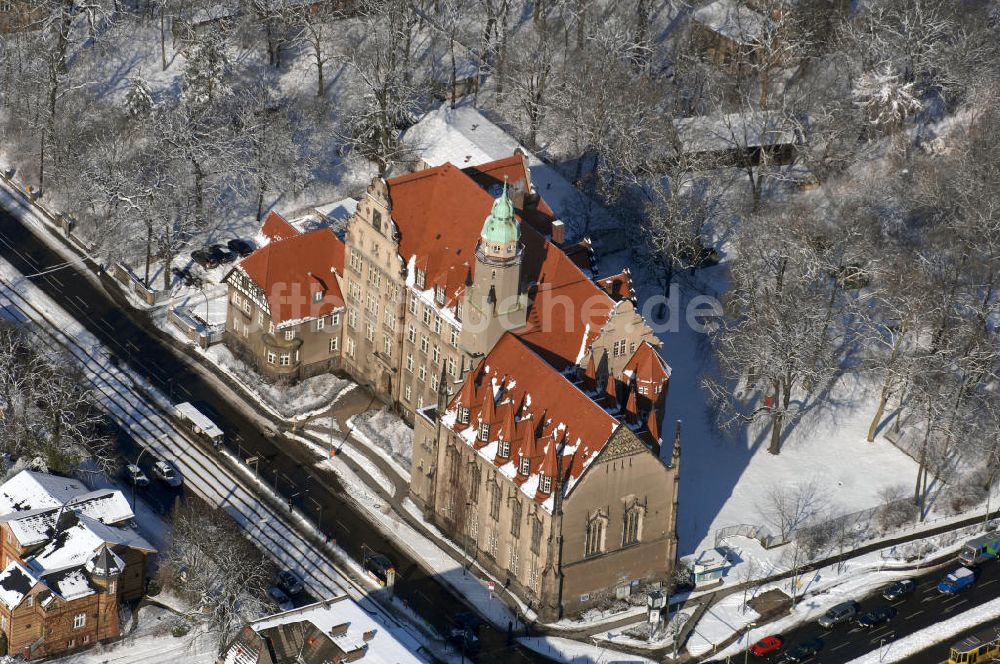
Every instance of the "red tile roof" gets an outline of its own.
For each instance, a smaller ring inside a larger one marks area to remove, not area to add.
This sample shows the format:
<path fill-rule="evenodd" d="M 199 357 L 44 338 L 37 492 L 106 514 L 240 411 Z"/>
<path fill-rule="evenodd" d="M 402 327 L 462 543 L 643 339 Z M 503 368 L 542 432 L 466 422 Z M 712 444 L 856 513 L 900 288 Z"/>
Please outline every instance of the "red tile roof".
<path fill-rule="evenodd" d="M 596 283 L 616 301 L 620 301 L 633 298 L 635 294 L 629 270 L 625 269 L 621 273 L 597 280 Z"/>
<path fill-rule="evenodd" d="M 400 232 L 400 257 L 407 262 L 414 258 L 414 268 L 425 272 L 425 289 L 445 287 L 447 306 L 451 307 L 462 294 L 475 269 L 475 250 L 484 221 L 491 211 L 494 198 L 482 187 L 503 175 L 525 178 L 522 157 L 516 156 L 461 170 L 449 163 L 387 180 L 393 219 Z M 522 223 L 522 243 L 524 247 L 523 280 L 537 285 L 529 295 L 535 299 L 522 338 L 550 363 L 562 368 L 582 361 L 582 351 L 594 341 L 610 314 L 614 301 L 592 281 L 558 247 L 547 240 L 532 225 Z M 542 200 L 538 200 L 538 210 L 549 210 Z M 523 210 L 516 209 L 520 220 Z"/>
<path fill-rule="evenodd" d="M 634 378 L 638 383 L 646 385 L 657 385 L 668 382 L 670 375 L 669 367 L 654 347 L 644 340 L 639 345 L 623 371 L 629 380 Z"/>
<path fill-rule="evenodd" d="M 538 473 L 555 467 L 557 452 L 562 456 L 563 479 L 572 485 L 604 447 L 619 422 L 512 334 L 504 335 L 478 367 L 468 373 L 462 387 L 450 403 L 446 424 L 462 434 L 462 438 L 499 466 L 505 475 L 517 481 L 540 504 L 549 497 L 538 492 Z M 497 459 L 496 441 L 512 429 L 512 421 L 515 430 L 509 458 Z M 478 424 L 483 417 L 490 425 L 490 442 L 477 442 Z M 522 455 L 532 460 L 528 478 L 518 475 L 518 461 Z M 459 406 L 470 409 L 470 425 L 460 424 L 455 416 Z M 513 420 L 517 405 L 521 405 L 517 420 Z"/>
<path fill-rule="evenodd" d="M 344 299 L 334 271 L 343 271 L 344 245 L 330 229 L 323 228 L 303 234 L 298 232 L 284 239 L 278 239 L 279 236 L 241 261 L 238 266 L 264 293 L 268 301 L 272 321 L 278 325 L 326 315 L 344 306 Z M 271 224 L 269 229 L 262 228 L 262 233 L 279 230 L 282 222 L 295 231 L 277 213 L 272 213 L 265 222 L 265 227 Z M 317 302 L 313 300 L 316 292 L 324 292 L 323 300 Z"/>
<path fill-rule="evenodd" d="M 272 211 L 267 216 L 260 230 L 260 235 L 270 241 L 275 241 L 289 238 L 300 235 L 302 233 L 295 228 L 277 212 Z"/>

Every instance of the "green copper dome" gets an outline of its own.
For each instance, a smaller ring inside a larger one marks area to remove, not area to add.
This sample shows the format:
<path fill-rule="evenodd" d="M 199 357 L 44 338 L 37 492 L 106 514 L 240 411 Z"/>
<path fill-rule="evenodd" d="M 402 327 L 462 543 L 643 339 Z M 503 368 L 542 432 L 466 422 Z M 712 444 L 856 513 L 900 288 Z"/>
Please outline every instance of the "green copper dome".
<path fill-rule="evenodd" d="M 518 241 L 520 236 L 519 225 L 515 217 L 513 205 L 507 193 L 507 183 L 506 177 L 501 195 L 494 201 L 491 212 L 485 221 L 481 236 L 486 242 L 492 245 L 502 245 Z"/>

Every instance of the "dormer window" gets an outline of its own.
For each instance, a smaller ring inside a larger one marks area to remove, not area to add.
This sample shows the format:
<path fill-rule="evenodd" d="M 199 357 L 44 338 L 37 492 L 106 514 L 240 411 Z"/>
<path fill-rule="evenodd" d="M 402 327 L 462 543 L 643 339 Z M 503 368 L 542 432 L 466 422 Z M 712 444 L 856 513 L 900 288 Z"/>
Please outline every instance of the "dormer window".
<path fill-rule="evenodd" d="M 545 494 L 550 494 L 552 485 L 552 477 L 545 475 L 540 475 L 539 490 Z"/>
<path fill-rule="evenodd" d="M 438 285 L 435 289 L 435 300 L 438 305 L 443 305 L 445 302 L 445 292 L 444 287 Z"/>
<path fill-rule="evenodd" d="M 415 283 L 416 281 L 416 286 L 422 290 L 425 288 L 426 278 L 425 271 L 417 269 Z"/>
<path fill-rule="evenodd" d="M 500 440 L 498 448 L 498 454 L 500 458 L 509 458 L 510 454 L 510 442 L 506 440 Z"/>
<path fill-rule="evenodd" d="M 321 302 L 323 299 L 324 294 L 322 291 L 318 291 L 314 293 L 313 297 L 313 301 L 317 303 Z"/>
<path fill-rule="evenodd" d="M 501 247 L 500 245 L 494 245 L 494 252 L 496 253 L 500 253 Z"/>
<path fill-rule="evenodd" d="M 464 424 L 468 424 L 470 420 L 470 409 L 463 406 L 459 406 L 458 411 L 459 421 Z"/>
<path fill-rule="evenodd" d="M 530 472 L 530 459 L 525 456 L 521 456 L 519 464 L 519 474 L 523 476 L 528 476 Z"/>
<path fill-rule="evenodd" d="M 489 438 L 489 433 L 490 427 L 489 423 L 485 422 L 480 422 L 479 427 L 479 440 L 483 442 L 488 442 Z"/>

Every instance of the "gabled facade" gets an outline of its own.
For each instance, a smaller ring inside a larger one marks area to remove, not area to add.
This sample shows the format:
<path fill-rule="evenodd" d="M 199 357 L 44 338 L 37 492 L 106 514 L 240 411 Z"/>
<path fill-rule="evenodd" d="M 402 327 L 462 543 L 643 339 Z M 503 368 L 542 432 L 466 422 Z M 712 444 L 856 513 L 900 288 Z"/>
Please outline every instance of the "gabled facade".
<path fill-rule="evenodd" d="M 7 653 L 33 659 L 67 652 L 120 636 L 119 609 L 122 603 L 141 598 L 145 590 L 147 558 L 156 551 L 140 536 L 125 525 L 135 517 L 121 492 L 108 490 L 90 491 L 78 481 L 24 470 L 0 487 L 0 536 L 2 543 L 2 570 L 0 574 L 0 640 Z"/>
<path fill-rule="evenodd" d="M 676 500 L 679 446 L 666 463 L 659 458 L 658 418 L 643 418 L 628 395 L 637 394 L 637 376 L 624 370 L 607 382 L 614 397 L 585 379 L 574 381 L 554 369 L 514 334 L 507 333 L 466 377 L 454 398 L 442 397 L 439 406 L 421 409 L 416 425 L 410 494 L 435 523 L 526 602 L 537 609 L 544 621 L 583 610 L 605 595 L 638 585 L 663 581 L 672 568 L 676 551 Z M 652 392 L 665 396 L 668 375 L 662 373 Z M 643 382 L 656 375 L 642 368 Z"/>

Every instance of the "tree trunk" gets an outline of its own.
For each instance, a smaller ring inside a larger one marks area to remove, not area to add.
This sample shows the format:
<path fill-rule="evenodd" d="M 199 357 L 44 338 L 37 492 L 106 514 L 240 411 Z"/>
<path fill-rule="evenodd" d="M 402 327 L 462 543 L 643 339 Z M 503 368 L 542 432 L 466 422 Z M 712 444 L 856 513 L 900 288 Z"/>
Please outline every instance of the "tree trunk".
<path fill-rule="evenodd" d="M 145 260 L 145 273 L 143 282 L 148 288 L 150 284 L 150 269 L 152 254 L 152 250 L 151 246 L 152 240 L 152 225 L 147 222 L 147 230 Z"/>
<path fill-rule="evenodd" d="M 191 159 L 194 177 L 195 197 L 195 220 L 200 228 L 204 222 L 203 211 L 203 183 L 204 175 L 200 163 L 195 159 Z"/>
<path fill-rule="evenodd" d="M 161 58 L 162 70 L 165 71 L 168 65 L 166 56 L 165 37 L 165 8 L 161 3 L 160 10 L 160 42 Z"/>
<path fill-rule="evenodd" d="M 878 426 L 884 414 L 887 402 L 891 392 L 892 379 L 887 376 L 881 390 L 877 408 L 874 416 L 870 424 L 867 437 L 867 442 L 874 442 Z"/>
<path fill-rule="evenodd" d="M 783 410 L 777 409 L 772 414 L 770 442 L 768 452 L 773 455 L 779 455 L 781 446 L 781 439 L 783 424 Z"/>
<path fill-rule="evenodd" d="M 455 39 L 453 34 L 450 41 L 451 80 L 451 101 L 450 108 L 454 109 L 456 105 L 457 93 L 457 69 L 455 55 Z"/>
<path fill-rule="evenodd" d="M 316 56 L 317 78 L 317 97 L 324 97 L 325 91 L 324 64 L 321 51 L 321 47 L 317 42 L 316 47 Z"/>

